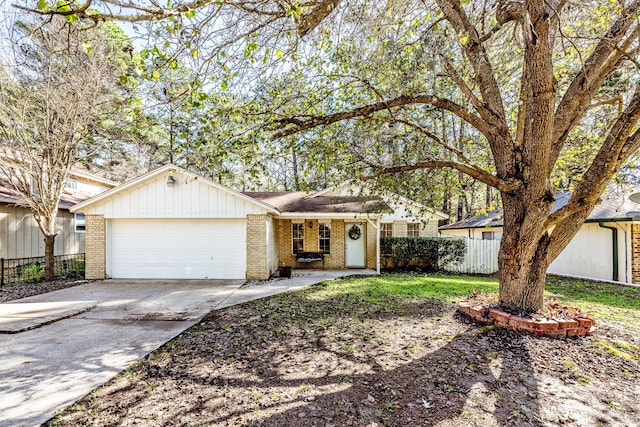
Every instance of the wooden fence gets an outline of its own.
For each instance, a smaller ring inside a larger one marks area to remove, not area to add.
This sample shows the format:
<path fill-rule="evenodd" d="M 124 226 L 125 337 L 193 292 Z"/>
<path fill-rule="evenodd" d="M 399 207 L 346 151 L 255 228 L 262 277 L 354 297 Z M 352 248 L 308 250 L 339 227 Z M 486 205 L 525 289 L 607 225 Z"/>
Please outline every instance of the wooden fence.
<path fill-rule="evenodd" d="M 500 240 L 488 240 L 466 239 L 466 253 L 464 261 L 458 264 L 449 264 L 442 267 L 445 271 L 460 273 L 479 274 L 491 274 L 498 271 L 498 253 L 500 244 Z"/>

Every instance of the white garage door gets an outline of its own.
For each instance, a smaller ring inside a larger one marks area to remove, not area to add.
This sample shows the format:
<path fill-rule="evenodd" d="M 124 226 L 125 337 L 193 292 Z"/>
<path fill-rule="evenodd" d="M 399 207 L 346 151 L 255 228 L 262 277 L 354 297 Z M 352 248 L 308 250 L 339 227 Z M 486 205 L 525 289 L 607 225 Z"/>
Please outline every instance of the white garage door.
<path fill-rule="evenodd" d="M 206 278 L 227 279 L 245 279 L 246 261 L 246 225 L 243 219 L 222 220 L 200 219 L 118 219 L 109 221 L 107 273 L 112 278 L 175 278 L 198 279 Z"/>

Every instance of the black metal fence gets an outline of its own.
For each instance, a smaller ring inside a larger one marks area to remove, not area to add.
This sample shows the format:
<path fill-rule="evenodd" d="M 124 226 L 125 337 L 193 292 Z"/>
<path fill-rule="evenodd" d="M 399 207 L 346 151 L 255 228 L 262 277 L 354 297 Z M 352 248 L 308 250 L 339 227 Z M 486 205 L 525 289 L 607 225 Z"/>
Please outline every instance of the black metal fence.
<path fill-rule="evenodd" d="M 9 284 L 16 284 L 32 282 L 38 282 L 44 279 L 45 275 L 45 261 L 44 257 L 32 257 L 26 258 L 7 259 L 0 258 L 0 287 Z M 54 267 L 56 278 L 67 277 L 76 278 L 84 278 L 85 272 L 85 253 L 55 256 Z"/>

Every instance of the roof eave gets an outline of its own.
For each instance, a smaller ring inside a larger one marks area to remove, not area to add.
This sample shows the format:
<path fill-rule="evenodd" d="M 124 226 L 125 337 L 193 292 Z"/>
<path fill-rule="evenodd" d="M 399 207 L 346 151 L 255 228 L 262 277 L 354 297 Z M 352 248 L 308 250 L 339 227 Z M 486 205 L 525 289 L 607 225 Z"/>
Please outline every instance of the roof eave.
<path fill-rule="evenodd" d="M 494 224 L 492 225 L 487 225 L 469 226 L 451 227 L 445 226 L 439 227 L 439 230 L 453 230 L 474 229 L 479 229 L 494 228 L 503 227 L 503 224 Z"/>
<path fill-rule="evenodd" d="M 327 218 L 346 219 L 361 218 L 380 217 L 384 213 L 361 213 L 347 212 L 343 213 L 337 212 L 331 213 L 333 212 L 284 212 L 277 216 L 278 218 L 283 219 L 317 218 Z"/>
<path fill-rule="evenodd" d="M 622 217 L 620 218 L 600 218 L 588 219 L 584 221 L 585 225 L 587 223 L 614 222 L 640 222 L 640 217 Z M 439 230 L 452 230 L 475 229 L 481 229 L 492 228 L 503 227 L 503 224 L 496 224 L 492 225 L 472 226 L 449 227 L 445 226 L 440 227 Z"/>
<path fill-rule="evenodd" d="M 621 218 L 611 218 L 597 219 L 597 218 L 585 220 L 585 223 L 590 223 L 611 222 L 638 222 L 640 221 L 640 217 L 623 217 Z"/>

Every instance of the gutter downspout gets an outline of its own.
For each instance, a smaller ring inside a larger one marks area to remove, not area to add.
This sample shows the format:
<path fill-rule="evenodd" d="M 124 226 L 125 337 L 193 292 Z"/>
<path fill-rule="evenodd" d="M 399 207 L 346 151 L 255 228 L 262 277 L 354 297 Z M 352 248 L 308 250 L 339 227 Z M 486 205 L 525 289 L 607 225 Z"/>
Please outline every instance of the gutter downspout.
<path fill-rule="evenodd" d="M 612 231 L 612 244 L 613 266 L 613 274 L 612 281 L 618 281 L 619 260 L 618 247 L 618 232 L 617 227 L 607 226 L 602 222 L 598 222 L 599 227 L 609 229 Z"/>

